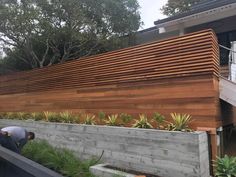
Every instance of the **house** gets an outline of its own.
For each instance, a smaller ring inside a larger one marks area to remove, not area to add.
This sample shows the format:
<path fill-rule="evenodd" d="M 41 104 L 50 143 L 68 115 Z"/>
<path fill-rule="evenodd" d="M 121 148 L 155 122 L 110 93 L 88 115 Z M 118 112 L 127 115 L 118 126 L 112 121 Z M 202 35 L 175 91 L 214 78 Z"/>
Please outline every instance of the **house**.
<path fill-rule="evenodd" d="M 165 39 L 171 37 L 190 33 L 198 31 L 205 29 L 213 29 L 217 36 L 219 44 L 224 46 L 230 48 L 230 41 L 236 41 L 236 23 L 234 23 L 236 19 L 236 0 L 204 0 L 199 3 L 192 6 L 190 11 L 173 16 L 160 20 L 154 22 L 155 26 L 141 31 L 136 34 L 136 44 L 139 44 L 152 41 Z M 228 65 L 228 59 L 229 51 L 223 48 L 220 48 L 220 61 L 221 65 Z"/>
<path fill-rule="evenodd" d="M 191 11 L 154 22 L 156 26 L 137 33 L 134 44 L 140 44 L 156 40 L 155 42 L 88 57 L 44 68 L 0 77 L 0 112 L 14 112 L 67 111 L 93 113 L 103 111 L 108 114 L 127 113 L 136 116 L 143 112 L 149 116 L 158 111 L 166 117 L 172 112 L 189 113 L 195 120 L 192 126 L 199 130 L 209 131 L 213 157 L 224 152 L 225 136 L 229 135 L 227 132 L 236 121 L 234 113 L 236 102 L 236 84 L 225 78 L 220 77 L 219 67 L 219 58 L 222 68 L 227 69 L 229 49 L 221 48 L 219 57 L 219 47 L 215 34 L 216 33 L 219 43 L 227 48 L 231 47 L 230 42 L 236 39 L 236 25 L 232 19 L 236 19 L 236 0 L 212 0 L 210 1 L 203 1 L 199 4 L 192 7 Z M 210 28 L 214 30 L 204 30 Z"/>

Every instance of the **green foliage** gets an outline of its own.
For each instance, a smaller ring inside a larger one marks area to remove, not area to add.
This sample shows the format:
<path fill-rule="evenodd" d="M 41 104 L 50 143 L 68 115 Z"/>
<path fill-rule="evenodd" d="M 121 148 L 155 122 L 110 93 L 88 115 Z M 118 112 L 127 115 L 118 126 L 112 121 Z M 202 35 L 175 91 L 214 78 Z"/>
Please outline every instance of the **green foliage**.
<path fill-rule="evenodd" d="M 157 112 L 155 112 L 153 116 L 153 120 L 157 122 L 157 125 L 158 129 L 162 129 L 162 124 L 164 123 L 165 119 L 165 117 L 159 113 Z"/>
<path fill-rule="evenodd" d="M 6 116 L 6 119 L 18 119 L 17 114 L 16 112 L 7 112 L 5 116 Z"/>
<path fill-rule="evenodd" d="M 189 10 L 192 5 L 197 3 L 201 1 L 202 0 L 168 0 L 167 4 L 164 5 L 161 9 L 162 13 L 165 15 L 169 16 L 176 15 L 176 14 L 185 12 Z"/>
<path fill-rule="evenodd" d="M 79 113 L 71 115 L 73 116 L 73 122 L 71 123 L 74 123 L 79 124 L 81 120 L 81 114 Z"/>
<path fill-rule="evenodd" d="M 2 119 L 6 118 L 6 113 L 4 112 L 0 112 L 0 119 Z"/>
<path fill-rule="evenodd" d="M 100 121 L 104 120 L 106 118 L 106 114 L 102 111 L 101 110 L 98 114 L 98 119 L 99 117 Z"/>
<path fill-rule="evenodd" d="M 188 114 L 172 113 L 171 112 L 171 116 L 173 120 L 173 121 L 174 122 L 169 124 L 167 129 L 171 131 L 191 131 L 191 130 L 188 126 L 191 121 L 191 116 Z"/>
<path fill-rule="evenodd" d="M 95 119 L 95 115 L 91 114 L 86 114 L 85 117 L 84 124 L 89 125 L 95 125 L 96 123 Z"/>
<path fill-rule="evenodd" d="M 94 176 L 89 172 L 89 167 L 94 164 L 92 160 L 86 161 L 83 162 L 76 157 L 75 156 L 71 151 L 65 149 L 61 149 L 55 148 L 50 145 L 45 141 L 31 141 L 26 144 L 22 150 L 22 154 L 26 157 L 43 165 L 60 173 L 64 176 L 71 177 L 90 177 Z"/>
<path fill-rule="evenodd" d="M 44 114 L 40 112 L 34 112 L 30 114 L 31 118 L 36 121 L 39 121 L 44 119 Z"/>
<path fill-rule="evenodd" d="M 125 113 L 121 113 L 120 116 L 121 119 L 124 124 L 126 124 L 130 122 L 133 118 L 131 115 Z"/>
<path fill-rule="evenodd" d="M 74 123 L 75 121 L 74 117 L 71 112 L 66 111 L 64 112 L 60 112 L 59 116 L 60 114 L 60 122 L 69 123 Z"/>
<path fill-rule="evenodd" d="M 154 128 L 152 126 L 148 121 L 148 119 L 146 115 L 144 114 L 143 114 L 139 115 L 140 120 L 139 118 L 139 120 L 135 120 L 135 122 L 132 127 L 137 128 L 148 128 L 146 129 Z"/>
<path fill-rule="evenodd" d="M 118 115 L 119 114 L 114 114 L 110 116 L 108 116 L 108 120 L 104 120 L 107 125 L 112 126 L 118 126 L 118 121 L 117 123 Z"/>
<path fill-rule="evenodd" d="M 17 112 L 16 115 L 19 120 L 23 120 L 28 119 L 30 118 L 30 114 L 29 113 L 21 112 Z"/>
<path fill-rule="evenodd" d="M 83 56 L 87 56 L 108 51 L 117 48 L 125 46 L 120 37 L 138 30 L 141 25 L 138 0 L 101 0 L 97 1 L 87 0 L 68 0 L 64 1 L 32 0 L 19 0 L 17 1 L 1 1 L 0 4 L 0 44 L 2 44 L 7 56 L 1 64 L 8 69 L 17 70 L 23 70 L 40 67 L 49 66 L 56 63 L 61 63 L 68 60 L 77 59 Z"/>
<path fill-rule="evenodd" d="M 61 119 L 59 114 L 54 112 L 45 111 L 44 113 L 43 111 L 44 117 L 44 118 L 46 121 L 53 122 L 61 122 Z"/>
<path fill-rule="evenodd" d="M 215 176 L 218 177 L 235 177 L 236 175 L 236 157 L 230 157 L 226 155 L 222 158 L 217 157 L 217 161 L 216 159 L 214 166 L 216 167 L 215 170 Z"/>

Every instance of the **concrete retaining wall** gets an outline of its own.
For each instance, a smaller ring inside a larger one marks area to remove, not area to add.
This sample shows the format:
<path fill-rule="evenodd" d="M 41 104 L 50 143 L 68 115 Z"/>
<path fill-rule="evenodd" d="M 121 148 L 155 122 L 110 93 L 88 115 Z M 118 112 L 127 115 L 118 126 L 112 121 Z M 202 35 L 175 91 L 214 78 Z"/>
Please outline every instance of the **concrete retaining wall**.
<path fill-rule="evenodd" d="M 70 149 L 83 158 L 87 158 L 93 156 L 100 156 L 104 150 L 102 161 L 121 168 L 126 168 L 138 171 L 155 174 L 164 177 L 209 177 L 209 160 L 207 134 L 204 132 L 197 132 L 191 133 L 175 132 L 141 129 L 117 127 L 99 126 L 78 125 L 55 123 L 50 123 L 30 121 L 22 121 L 0 120 L 0 127 L 12 125 L 22 126 L 36 133 L 37 138 L 45 139 L 53 145 Z"/>

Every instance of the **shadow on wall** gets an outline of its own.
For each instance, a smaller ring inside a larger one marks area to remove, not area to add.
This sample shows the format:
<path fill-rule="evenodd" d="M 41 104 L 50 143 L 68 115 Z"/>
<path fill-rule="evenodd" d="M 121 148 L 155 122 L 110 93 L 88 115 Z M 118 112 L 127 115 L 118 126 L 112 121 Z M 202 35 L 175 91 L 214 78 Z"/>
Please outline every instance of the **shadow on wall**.
<path fill-rule="evenodd" d="M 12 164 L 1 158 L 0 159 L 0 177 L 34 177 L 34 176 L 17 167 Z"/>

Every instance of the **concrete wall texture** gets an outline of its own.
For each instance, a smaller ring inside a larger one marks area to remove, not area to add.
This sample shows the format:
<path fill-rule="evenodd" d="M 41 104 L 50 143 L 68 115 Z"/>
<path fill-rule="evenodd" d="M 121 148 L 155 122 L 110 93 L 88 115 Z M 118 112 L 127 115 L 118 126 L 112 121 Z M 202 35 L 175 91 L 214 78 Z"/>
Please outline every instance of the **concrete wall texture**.
<path fill-rule="evenodd" d="M 46 139 L 51 144 L 55 146 L 71 149 L 82 158 L 88 158 L 94 156 L 100 156 L 104 150 L 102 161 L 117 167 L 155 174 L 164 177 L 209 177 L 209 164 L 208 145 L 207 134 L 203 132 L 186 133 L 180 132 L 174 132 L 145 129 L 128 128 L 120 127 L 96 126 L 78 125 L 55 123 L 50 123 L 30 121 L 0 120 L 0 127 L 12 125 L 21 126 L 36 133 L 37 138 Z"/>

